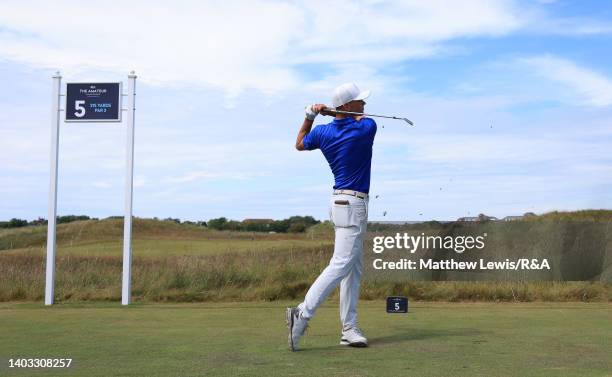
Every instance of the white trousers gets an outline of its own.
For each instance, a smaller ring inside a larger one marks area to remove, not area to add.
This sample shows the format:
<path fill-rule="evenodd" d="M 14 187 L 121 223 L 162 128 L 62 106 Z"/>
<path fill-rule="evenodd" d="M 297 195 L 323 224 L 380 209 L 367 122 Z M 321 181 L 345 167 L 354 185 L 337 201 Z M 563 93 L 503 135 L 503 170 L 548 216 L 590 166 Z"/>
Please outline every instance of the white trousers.
<path fill-rule="evenodd" d="M 363 242 L 367 227 L 368 199 L 363 199 L 348 195 L 332 195 L 330 203 L 330 216 L 335 228 L 335 237 L 334 252 L 329 264 L 318 277 L 308 291 L 304 301 L 298 306 L 305 318 L 311 318 L 315 313 L 317 309 L 338 284 L 340 284 L 340 317 L 344 330 L 357 325 L 357 304 L 359 296 L 360 282 L 363 269 Z"/>

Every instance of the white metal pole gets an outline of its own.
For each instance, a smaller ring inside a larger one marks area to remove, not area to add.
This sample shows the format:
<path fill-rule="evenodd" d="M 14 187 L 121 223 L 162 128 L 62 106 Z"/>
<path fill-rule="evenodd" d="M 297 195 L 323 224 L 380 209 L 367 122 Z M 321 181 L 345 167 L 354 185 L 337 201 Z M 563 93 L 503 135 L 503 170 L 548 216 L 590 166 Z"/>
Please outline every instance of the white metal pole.
<path fill-rule="evenodd" d="M 60 111 L 61 77 L 59 70 L 53 77 L 51 118 L 51 140 L 50 163 L 50 182 L 48 212 L 47 247 L 46 274 L 45 297 L 45 305 L 52 305 L 54 302 L 54 288 L 55 266 L 56 244 L 56 232 L 57 198 L 58 163 L 59 141 Z"/>
<path fill-rule="evenodd" d="M 132 211 L 133 189 L 133 170 L 134 148 L 135 102 L 135 86 L 137 76 L 133 70 L 128 76 L 128 96 L 127 119 L 127 157 L 126 180 L 125 205 L 123 254 L 122 298 L 122 305 L 129 305 L 131 301 L 131 272 L 132 250 L 131 244 L 132 232 Z"/>

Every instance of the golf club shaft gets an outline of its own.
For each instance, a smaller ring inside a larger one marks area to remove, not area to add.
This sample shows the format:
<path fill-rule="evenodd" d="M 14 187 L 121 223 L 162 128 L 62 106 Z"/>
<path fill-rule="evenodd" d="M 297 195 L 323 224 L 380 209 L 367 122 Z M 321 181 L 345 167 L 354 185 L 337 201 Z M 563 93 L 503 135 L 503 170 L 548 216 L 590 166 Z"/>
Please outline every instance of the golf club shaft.
<path fill-rule="evenodd" d="M 362 113 L 356 112 L 344 111 L 327 108 L 325 108 L 324 111 L 342 114 L 353 115 L 359 115 L 373 117 L 385 118 L 392 119 L 402 120 L 408 123 L 409 125 L 414 126 L 413 122 L 406 118 L 399 117 L 393 116 L 378 115 L 372 114 Z"/>

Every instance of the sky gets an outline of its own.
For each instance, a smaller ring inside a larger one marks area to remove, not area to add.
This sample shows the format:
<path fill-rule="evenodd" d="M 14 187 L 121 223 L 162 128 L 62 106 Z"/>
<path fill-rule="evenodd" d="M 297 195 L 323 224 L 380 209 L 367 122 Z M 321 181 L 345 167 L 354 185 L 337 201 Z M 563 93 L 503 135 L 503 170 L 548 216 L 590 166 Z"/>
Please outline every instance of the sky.
<path fill-rule="evenodd" d="M 417 125 L 412 129 L 397 121 L 379 119 L 373 153 L 369 220 L 447 220 L 484 213 L 499 217 L 525 213 L 612 207 L 612 7 L 605 1 L 509 1 L 495 0 L 437 1 L 129 1 L 100 4 L 74 1 L 0 1 L 0 219 L 48 217 L 52 75 L 60 70 L 63 82 L 125 82 L 132 69 L 137 75 L 134 189 L 134 216 L 190 220 L 264 218 L 282 219 L 294 215 L 310 215 L 325 221 L 334 177 L 320 151 L 298 152 L 294 147 L 306 104 L 330 102 L 333 88 L 347 81 L 372 91 L 365 111 L 407 117 Z M 99 218 L 123 214 L 126 160 L 126 123 L 60 123 L 58 215 L 83 214 Z M 328 123 L 332 118 L 319 116 L 314 125 Z"/>

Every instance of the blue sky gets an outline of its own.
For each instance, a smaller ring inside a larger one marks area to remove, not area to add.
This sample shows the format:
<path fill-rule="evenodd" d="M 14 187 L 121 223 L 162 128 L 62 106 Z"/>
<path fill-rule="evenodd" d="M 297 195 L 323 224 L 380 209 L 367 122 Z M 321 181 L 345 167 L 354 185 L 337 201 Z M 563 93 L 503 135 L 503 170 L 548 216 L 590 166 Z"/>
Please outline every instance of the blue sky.
<path fill-rule="evenodd" d="M 366 109 L 373 113 L 404 115 L 417 123 L 415 128 L 404 127 L 400 122 L 380 120 L 374 148 L 370 209 L 370 220 L 441 220 L 485 213 L 499 217 L 524 213 L 612 207 L 612 13 L 605 1 L 471 1 L 348 1 L 344 2 L 292 1 L 179 2 L 133 1 L 104 7 L 78 2 L 8 1 L 0 3 L 0 130 L 0 219 L 48 217 L 51 75 L 60 69 L 64 82 L 124 80 L 132 69 L 138 73 L 135 160 L 134 215 L 145 217 L 174 217 L 195 220 L 224 216 L 236 219 L 306 215 L 326 219 L 328 198 L 334 180 L 320 152 L 297 152 L 293 146 L 306 103 L 329 102 L 331 89 L 348 80 L 373 91 Z M 122 215 L 125 166 L 125 127 L 120 124 L 61 124 L 58 214 Z M 320 116 L 314 124 L 330 121 Z"/>

